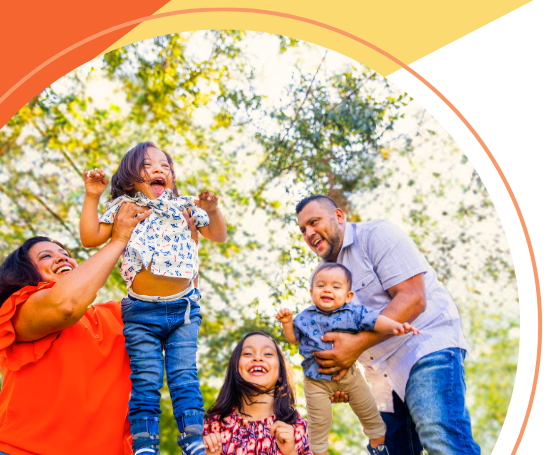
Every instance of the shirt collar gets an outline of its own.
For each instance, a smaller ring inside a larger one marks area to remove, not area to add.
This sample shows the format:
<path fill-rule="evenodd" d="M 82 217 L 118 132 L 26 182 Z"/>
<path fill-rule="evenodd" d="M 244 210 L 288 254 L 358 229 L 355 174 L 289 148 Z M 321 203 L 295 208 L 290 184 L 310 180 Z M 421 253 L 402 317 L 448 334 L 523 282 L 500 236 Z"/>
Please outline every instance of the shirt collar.
<path fill-rule="evenodd" d="M 340 251 L 350 246 L 354 243 L 354 230 L 352 224 L 348 222 L 346 222 L 344 232 L 342 247 Z"/>
<path fill-rule="evenodd" d="M 342 306 L 334 310 L 326 312 L 319 309 L 316 305 L 312 305 L 314 306 L 314 311 L 316 311 L 318 313 L 326 315 L 335 313 L 341 311 L 350 309 L 349 305 L 351 304 L 347 303 Z"/>
<path fill-rule="evenodd" d="M 128 196 L 128 200 L 132 202 L 138 203 L 138 205 L 147 205 L 156 206 L 163 202 L 164 202 L 173 198 L 173 192 L 171 189 L 167 189 L 157 198 L 153 200 L 146 197 L 143 193 L 139 191 L 132 197 Z"/>

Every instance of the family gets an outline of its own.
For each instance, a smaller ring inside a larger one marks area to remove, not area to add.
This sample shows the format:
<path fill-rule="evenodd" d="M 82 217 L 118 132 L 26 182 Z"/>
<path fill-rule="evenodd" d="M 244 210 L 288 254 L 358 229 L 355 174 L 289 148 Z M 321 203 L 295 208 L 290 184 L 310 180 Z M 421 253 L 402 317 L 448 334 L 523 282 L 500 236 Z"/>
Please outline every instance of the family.
<path fill-rule="evenodd" d="M 103 247 L 79 265 L 62 243 L 48 237 L 31 237 L 9 254 L 0 267 L 0 364 L 4 380 L 0 394 L 0 455 L 155 455 L 159 454 L 160 391 L 165 371 L 179 434 L 177 443 L 183 455 L 276 455 L 327 455 L 333 403 L 348 403 L 358 418 L 368 441 L 368 455 L 422 455 L 480 454 L 480 446 L 473 440 L 469 413 L 465 403 L 464 361 L 469 347 L 463 335 L 457 307 L 432 268 L 408 235 L 385 219 L 350 224 L 332 198 L 319 194 L 306 197 L 296 205 L 297 221 L 304 240 L 321 261 L 307 281 L 312 305 L 296 315 L 288 308 L 279 309 L 276 315 L 288 342 L 300 345 L 308 419 L 297 412 L 293 371 L 275 339 L 262 332 L 247 333 L 232 351 L 217 401 L 205 412 L 197 371 L 197 347 L 202 305 L 198 282 L 198 232 L 210 241 L 226 242 L 228 230 L 215 193 L 203 190 L 198 197 L 178 195 L 172 157 L 151 142 L 142 142 L 127 152 L 112 178 L 110 203 L 99 219 L 99 201 L 109 182 L 100 168 L 84 172 L 85 196 L 80 221 L 81 241 L 85 247 Z M 120 259 L 128 294 L 123 300 L 92 304 Z M 373 383 L 379 378 L 392 394 L 392 409 L 379 411 L 367 379 Z"/>

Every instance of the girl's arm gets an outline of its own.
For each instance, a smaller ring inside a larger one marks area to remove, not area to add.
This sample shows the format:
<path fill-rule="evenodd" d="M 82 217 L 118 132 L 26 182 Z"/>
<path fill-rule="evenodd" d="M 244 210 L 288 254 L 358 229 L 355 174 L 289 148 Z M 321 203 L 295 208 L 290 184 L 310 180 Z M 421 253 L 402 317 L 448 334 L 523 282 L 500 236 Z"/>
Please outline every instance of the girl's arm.
<path fill-rule="evenodd" d="M 296 338 L 294 328 L 293 317 L 293 313 L 290 309 L 284 308 L 279 310 L 279 311 L 276 315 L 276 319 L 281 322 L 283 327 L 284 335 L 288 342 L 294 344 L 299 344 L 299 340 Z"/>
<path fill-rule="evenodd" d="M 210 240 L 221 243 L 226 241 L 227 237 L 227 226 L 224 218 L 218 207 L 218 197 L 211 191 L 204 191 L 199 194 L 199 200 L 195 201 L 196 205 L 205 211 L 209 217 L 209 224 L 206 226 L 200 227 L 199 230 L 204 237 Z"/>
<path fill-rule="evenodd" d="M 98 206 L 100 198 L 107 186 L 108 182 L 102 170 L 96 169 L 97 170 L 88 171 L 83 174 L 85 185 L 85 195 L 80 220 L 80 237 L 84 247 L 96 247 L 102 245 L 109 239 L 112 232 L 112 224 L 100 223 L 98 217 Z"/>
<path fill-rule="evenodd" d="M 376 320 L 375 325 L 373 330 L 376 332 L 386 334 L 390 334 L 398 336 L 411 332 L 415 335 L 420 333 L 420 331 L 406 322 L 402 324 L 389 318 L 385 316 L 379 315 Z"/>
<path fill-rule="evenodd" d="M 23 304 L 18 306 L 15 314 L 12 319 L 17 341 L 33 341 L 76 324 L 86 311 L 89 305 L 95 300 L 97 293 L 105 284 L 113 268 L 116 264 L 130 237 L 137 223 L 148 217 L 151 211 L 133 204 L 124 203 L 118 213 L 114 223 L 113 234 L 109 243 L 96 253 L 73 270 L 60 278 L 52 288 L 47 289 L 36 292 Z"/>

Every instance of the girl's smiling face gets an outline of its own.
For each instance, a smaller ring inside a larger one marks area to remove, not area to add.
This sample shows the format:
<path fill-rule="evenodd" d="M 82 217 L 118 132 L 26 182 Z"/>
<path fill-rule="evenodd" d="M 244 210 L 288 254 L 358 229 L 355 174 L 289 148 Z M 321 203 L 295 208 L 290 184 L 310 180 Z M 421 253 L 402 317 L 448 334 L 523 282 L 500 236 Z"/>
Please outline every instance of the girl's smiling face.
<path fill-rule="evenodd" d="M 174 185 L 172 174 L 171 166 L 165 153 L 154 147 L 148 147 L 143 158 L 143 165 L 142 178 L 146 181 L 134 183 L 134 192 L 140 191 L 151 200 L 156 199 L 163 194 L 166 189 L 172 189 Z"/>
<path fill-rule="evenodd" d="M 274 341 L 268 337 L 256 334 L 249 337 L 244 340 L 240 358 L 238 364 L 238 369 L 241 376 L 245 381 L 256 384 L 264 388 L 274 388 L 279 378 L 280 370 L 280 362 Z"/>
<path fill-rule="evenodd" d="M 42 282 L 55 282 L 65 275 L 73 270 L 77 266 L 77 262 L 73 259 L 67 251 L 57 244 L 49 242 L 40 242 L 33 245 L 28 251 L 29 257 L 35 264 L 42 278 Z"/>

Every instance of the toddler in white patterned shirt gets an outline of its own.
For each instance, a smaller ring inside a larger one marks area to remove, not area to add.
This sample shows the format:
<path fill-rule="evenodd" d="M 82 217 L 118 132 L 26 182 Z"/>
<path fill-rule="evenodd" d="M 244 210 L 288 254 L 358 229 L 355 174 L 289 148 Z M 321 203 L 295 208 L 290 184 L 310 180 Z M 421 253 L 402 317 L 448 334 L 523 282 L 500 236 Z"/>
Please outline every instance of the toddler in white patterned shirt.
<path fill-rule="evenodd" d="M 196 362 L 197 338 L 201 317 L 199 302 L 201 296 L 195 285 L 198 269 L 197 245 L 191 234 L 192 222 L 204 237 L 217 242 L 225 242 L 227 235 L 226 223 L 218 207 L 218 197 L 211 192 L 204 191 L 198 196 L 178 196 L 172 158 L 151 142 L 143 142 L 127 152 L 112 179 L 111 200 L 104 215 L 98 220 L 98 202 L 108 183 L 104 171 L 97 169 L 83 173 L 86 192 L 80 222 L 81 241 L 86 248 L 100 246 L 111 237 L 114 218 L 123 203 L 133 203 L 151 210 L 150 215 L 138 224 L 125 249 L 120 272 L 128 287 L 128 297 L 122 301 L 122 315 L 126 348 L 130 357 L 132 388 L 129 410 L 134 454 L 159 454 L 159 433 L 160 395 L 165 363 L 175 416 L 180 432 L 178 442 L 184 455 L 205 453 L 202 435 L 204 408 L 197 375 Z M 165 356 L 161 355 L 164 346 Z"/>

